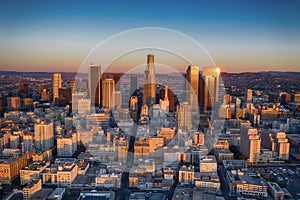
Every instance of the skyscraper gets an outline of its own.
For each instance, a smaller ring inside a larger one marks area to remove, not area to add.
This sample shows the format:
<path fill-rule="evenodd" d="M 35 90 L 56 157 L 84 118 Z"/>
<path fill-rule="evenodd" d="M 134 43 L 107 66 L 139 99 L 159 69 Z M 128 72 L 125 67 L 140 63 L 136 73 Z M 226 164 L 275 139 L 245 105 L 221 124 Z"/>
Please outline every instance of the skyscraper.
<path fill-rule="evenodd" d="M 148 106 L 153 105 L 151 104 L 155 103 L 156 91 L 156 80 L 154 62 L 154 55 L 152 54 L 148 54 L 147 57 L 147 65 L 146 69 L 144 73 L 143 94 L 143 104 L 148 104 Z"/>
<path fill-rule="evenodd" d="M 91 99 L 91 106 L 99 106 L 100 104 L 100 97 L 101 91 L 100 84 L 101 70 L 101 66 L 99 65 L 95 65 L 91 64 L 89 70 L 89 95 Z"/>
<path fill-rule="evenodd" d="M 63 87 L 62 86 L 62 81 L 61 74 L 59 73 L 55 73 L 53 74 L 52 87 L 53 101 L 55 101 L 55 99 L 59 97 L 59 88 Z"/>
<path fill-rule="evenodd" d="M 252 102 L 252 95 L 253 91 L 251 89 L 247 89 L 246 91 L 245 98 L 246 102 Z"/>
<path fill-rule="evenodd" d="M 204 90 L 204 103 L 203 110 L 205 111 L 210 110 L 213 108 L 215 101 L 215 97 L 216 99 L 214 92 L 216 89 L 216 78 L 213 76 L 204 76 L 205 85 Z"/>
<path fill-rule="evenodd" d="M 137 88 L 137 75 L 133 74 L 130 76 L 130 95 L 132 96 L 135 91 Z"/>
<path fill-rule="evenodd" d="M 198 110 L 199 102 L 198 104 L 199 80 L 199 67 L 197 66 L 188 66 L 186 73 L 187 84 L 186 88 L 188 97 L 187 99 L 192 107 L 192 110 Z"/>
<path fill-rule="evenodd" d="M 189 103 L 187 102 L 181 102 L 180 105 L 177 106 L 177 118 L 178 127 L 185 130 L 190 130 L 192 126 L 192 121 L 191 117 L 192 117 L 191 111 L 191 107 Z"/>
<path fill-rule="evenodd" d="M 200 105 L 204 111 L 206 111 L 212 109 L 218 104 L 219 100 L 219 95 L 220 75 L 220 68 L 218 67 L 203 67 L 199 81 L 199 97 Z M 205 106 L 205 102 L 209 102 L 208 99 L 210 99 L 211 104 L 206 104 Z M 209 83 L 205 82 L 209 80 Z"/>
<path fill-rule="evenodd" d="M 115 82 L 114 80 L 109 78 L 102 81 L 102 95 L 103 97 L 102 102 L 102 106 L 105 108 L 112 108 L 114 106 L 113 103 L 113 96 L 115 89 Z"/>

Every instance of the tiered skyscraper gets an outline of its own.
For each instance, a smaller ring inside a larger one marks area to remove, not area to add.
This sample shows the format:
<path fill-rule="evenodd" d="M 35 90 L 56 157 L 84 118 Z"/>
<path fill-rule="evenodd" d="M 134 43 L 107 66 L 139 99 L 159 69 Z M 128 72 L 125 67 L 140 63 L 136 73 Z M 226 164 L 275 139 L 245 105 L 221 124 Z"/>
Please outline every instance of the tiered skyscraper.
<path fill-rule="evenodd" d="M 154 62 L 154 55 L 152 54 L 148 54 L 147 57 L 147 65 L 146 69 L 144 73 L 143 94 L 143 104 L 148 104 L 148 106 L 153 104 L 154 102 L 155 104 L 156 92 L 156 80 Z"/>
<path fill-rule="evenodd" d="M 53 74 L 52 85 L 52 89 L 53 101 L 55 101 L 55 99 L 59 97 L 59 88 L 63 87 L 62 86 L 62 81 L 61 74 L 59 73 L 55 73 Z"/>
<path fill-rule="evenodd" d="M 89 93 L 91 100 L 91 106 L 99 106 L 100 104 L 100 96 L 101 92 L 100 91 L 101 89 L 100 84 L 101 70 L 101 66 L 99 65 L 95 65 L 91 64 L 90 66 L 89 73 Z"/>

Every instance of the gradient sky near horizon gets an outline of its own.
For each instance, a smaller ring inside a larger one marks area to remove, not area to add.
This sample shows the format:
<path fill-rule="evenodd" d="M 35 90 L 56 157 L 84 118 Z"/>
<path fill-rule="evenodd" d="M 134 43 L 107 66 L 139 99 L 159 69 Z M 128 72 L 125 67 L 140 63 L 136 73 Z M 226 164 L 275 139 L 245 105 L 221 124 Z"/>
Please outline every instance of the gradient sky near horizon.
<path fill-rule="evenodd" d="M 251 1 L 196 1 L 170 0 L 160 1 L 156 0 L 146 1 L 134 0 L 124 1 L 100 1 L 94 0 L 80 1 L 76 0 L 70 1 L 41 1 L 37 0 L 21 1 L 12 0 L 8 1 L 1 1 L 0 12 L 0 70 L 33 71 L 69 71 L 76 72 L 86 55 L 99 43 L 112 35 L 129 29 L 141 27 L 162 27 L 176 30 L 191 37 L 204 46 L 216 63 L 222 67 L 222 71 L 232 72 L 255 71 L 300 71 L 300 1 L 295 0 Z M 187 66 L 183 66 L 184 71 Z"/>

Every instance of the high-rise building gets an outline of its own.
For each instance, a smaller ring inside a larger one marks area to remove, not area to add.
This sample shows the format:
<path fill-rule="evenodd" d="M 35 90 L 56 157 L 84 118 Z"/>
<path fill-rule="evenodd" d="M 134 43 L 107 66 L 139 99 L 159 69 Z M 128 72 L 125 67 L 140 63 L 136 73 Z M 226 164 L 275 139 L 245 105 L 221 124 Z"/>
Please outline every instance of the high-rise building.
<path fill-rule="evenodd" d="M 101 86 L 100 88 L 101 70 L 101 66 L 99 65 L 95 65 L 91 64 L 89 70 L 89 94 L 91 101 L 91 106 L 99 106 L 100 104 Z"/>
<path fill-rule="evenodd" d="M 216 86 L 216 78 L 213 76 L 204 76 L 205 85 L 206 85 L 204 89 L 204 104 L 203 111 L 212 110 L 215 104 L 215 100 L 216 98 L 215 94 Z"/>
<path fill-rule="evenodd" d="M 165 112 L 169 112 L 169 105 L 168 92 L 168 88 L 167 86 L 164 88 L 162 89 L 165 90 L 163 99 L 159 99 L 161 100 L 159 101 L 161 112 L 162 110 L 165 114 Z"/>
<path fill-rule="evenodd" d="M 122 76 L 122 73 L 115 73 L 114 72 L 113 77 L 115 84 L 115 91 L 121 91 L 121 81 L 120 80 Z"/>
<path fill-rule="evenodd" d="M 275 156 L 282 160 L 288 160 L 289 158 L 290 143 L 289 142 L 285 132 L 282 132 L 277 130 L 273 130 L 271 131 L 267 130 L 261 133 L 262 142 L 262 145 L 270 150 L 272 150 L 273 154 L 277 154 Z"/>
<path fill-rule="evenodd" d="M 144 70 L 144 74 L 143 93 L 143 104 L 148 104 L 148 106 L 153 104 L 155 103 L 156 93 L 156 80 L 154 62 L 154 55 L 152 54 L 148 54 L 147 57 L 147 66 L 145 72 Z"/>
<path fill-rule="evenodd" d="M 192 117 L 191 111 L 191 107 L 189 103 L 187 102 L 181 102 L 180 105 L 177 106 L 177 117 L 178 117 L 177 121 L 178 125 L 181 129 L 188 130 L 192 127 L 192 121 L 191 117 Z"/>
<path fill-rule="evenodd" d="M 53 101 L 55 101 L 55 99 L 59 97 L 59 88 L 63 87 L 62 86 L 62 81 L 61 74 L 59 73 L 55 73 L 53 74 L 52 85 L 52 89 Z"/>
<path fill-rule="evenodd" d="M 169 103 L 169 111 L 171 112 L 175 110 L 174 107 L 175 109 L 175 98 L 174 93 L 170 88 L 166 87 L 164 87 L 161 91 L 161 99 L 164 99 L 166 95 L 167 92 L 167 95 Z"/>
<path fill-rule="evenodd" d="M 72 99 L 72 93 L 71 88 L 67 87 L 63 87 L 59 88 L 59 97 L 55 99 L 55 105 L 60 106 L 65 106 L 69 104 L 70 104 L 70 103 Z"/>
<path fill-rule="evenodd" d="M 245 101 L 248 102 L 252 102 L 252 97 L 253 91 L 251 89 L 247 89 L 246 92 L 245 97 Z"/>
<path fill-rule="evenodd" d="M 204 111 L 211 109 L 218 104 L 219 100 L 219 95 L 220 75 L 220 68 L 218 67 L 203 67 L 203 69 L 199 78 L 199 97 L 200 105 Z"/>
<path fill-rule="evenodd" d="M 7 104 L 8 110 L 18 110 L 20 107 L 20 98 L 18 97 L 7 97 Z"/>
<path fill-rule="evenodd" d="M 115 90 L 113 94 L 113 106 L 123 107 L 122 106 L 122 94 L 120 90 Z"/>
<path fill-rule="evenodd" d="M 25 134 L 23 136 L 23 149 L 24 153 L 32 152 L 34 149 L 33 144 L 34 138 L 33 140 L 33 135 L 32 135 L 29 133 Z"/>
<path fill-rule="evenodd" d="M 246 156 L 249 160 L 250 163 L 254 163 L 258 161 L 260 155 L 261 145 L 261 139 L 257 129 L 249 126 L 244 126 L 242 127 L 241 128 L 241 135 L 240 150 L 242 154 Z"/>
<path fill-rule="evenodd" d="M 130 95 L 132 96 L 135 91 L 137 88 L 137 75 L 133 74 L 130 76 Z"/>
<path fill-rule="evenodd" d="M 105 108 L 112 108 L 114 106 L 113 103 L 113 96 L 115 89 L 115 81 L 112 79 L 106 79 L 102 81 L 102 106 Z"/>
<path fill-rule="evenodd" d="M 192 107 L 192 110 L 198 110 L 199 102 L 198 103 L 199 81 L 199 67 L 197 66 L 188 66 L 186 73 L 186 77 L 187 81 L 186 84 L 187 84 L 186 88 L 188 97 L 187 98 L 188 101 Z"/>
<path fill-rule="evenodd" d="M 23 98 L 28 98 L 28 92 L 29 90 L 28 83 L 21 82 L 19 86 L 20 88 L 20 97 Z"/>
<path fill-rule="evenodd" d="M 36 150 L 46 150 L 51 148 L 54 144 L 54 134 L 53 123 L 50 123 L 43 122 L 39 123 L 36 123 L 34 126 L 34 134 L 35 146 Z"/>

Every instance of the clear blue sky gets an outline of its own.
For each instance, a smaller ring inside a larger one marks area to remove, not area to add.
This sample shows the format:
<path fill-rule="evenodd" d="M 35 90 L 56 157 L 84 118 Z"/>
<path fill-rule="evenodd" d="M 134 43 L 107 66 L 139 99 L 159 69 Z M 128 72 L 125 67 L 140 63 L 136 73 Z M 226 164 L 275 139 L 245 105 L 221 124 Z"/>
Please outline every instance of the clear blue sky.
<path fill-rule="evenodd" d="M 189 35 L 203 45 L 215 60 L 216 64 L 222 66 L 223 71 L 235 72 L 246 71 L 278 70 L 285 71 L 300 71 L 300 1 L 242 1 L 188 1 L 180 0 L 162 1 L 143 1 L 139 0 L 133 1 L 98 1 L 94 0 L 78 1 L 32 1 L 20 1 L 11 0 L 1 1 L 0 12 L 0 70 L 36 71 L 76 71 L 85 57 L 92 48 L 108 37 L 119 32 L 138 27 L 153 26 L 173 29 Z"/>

